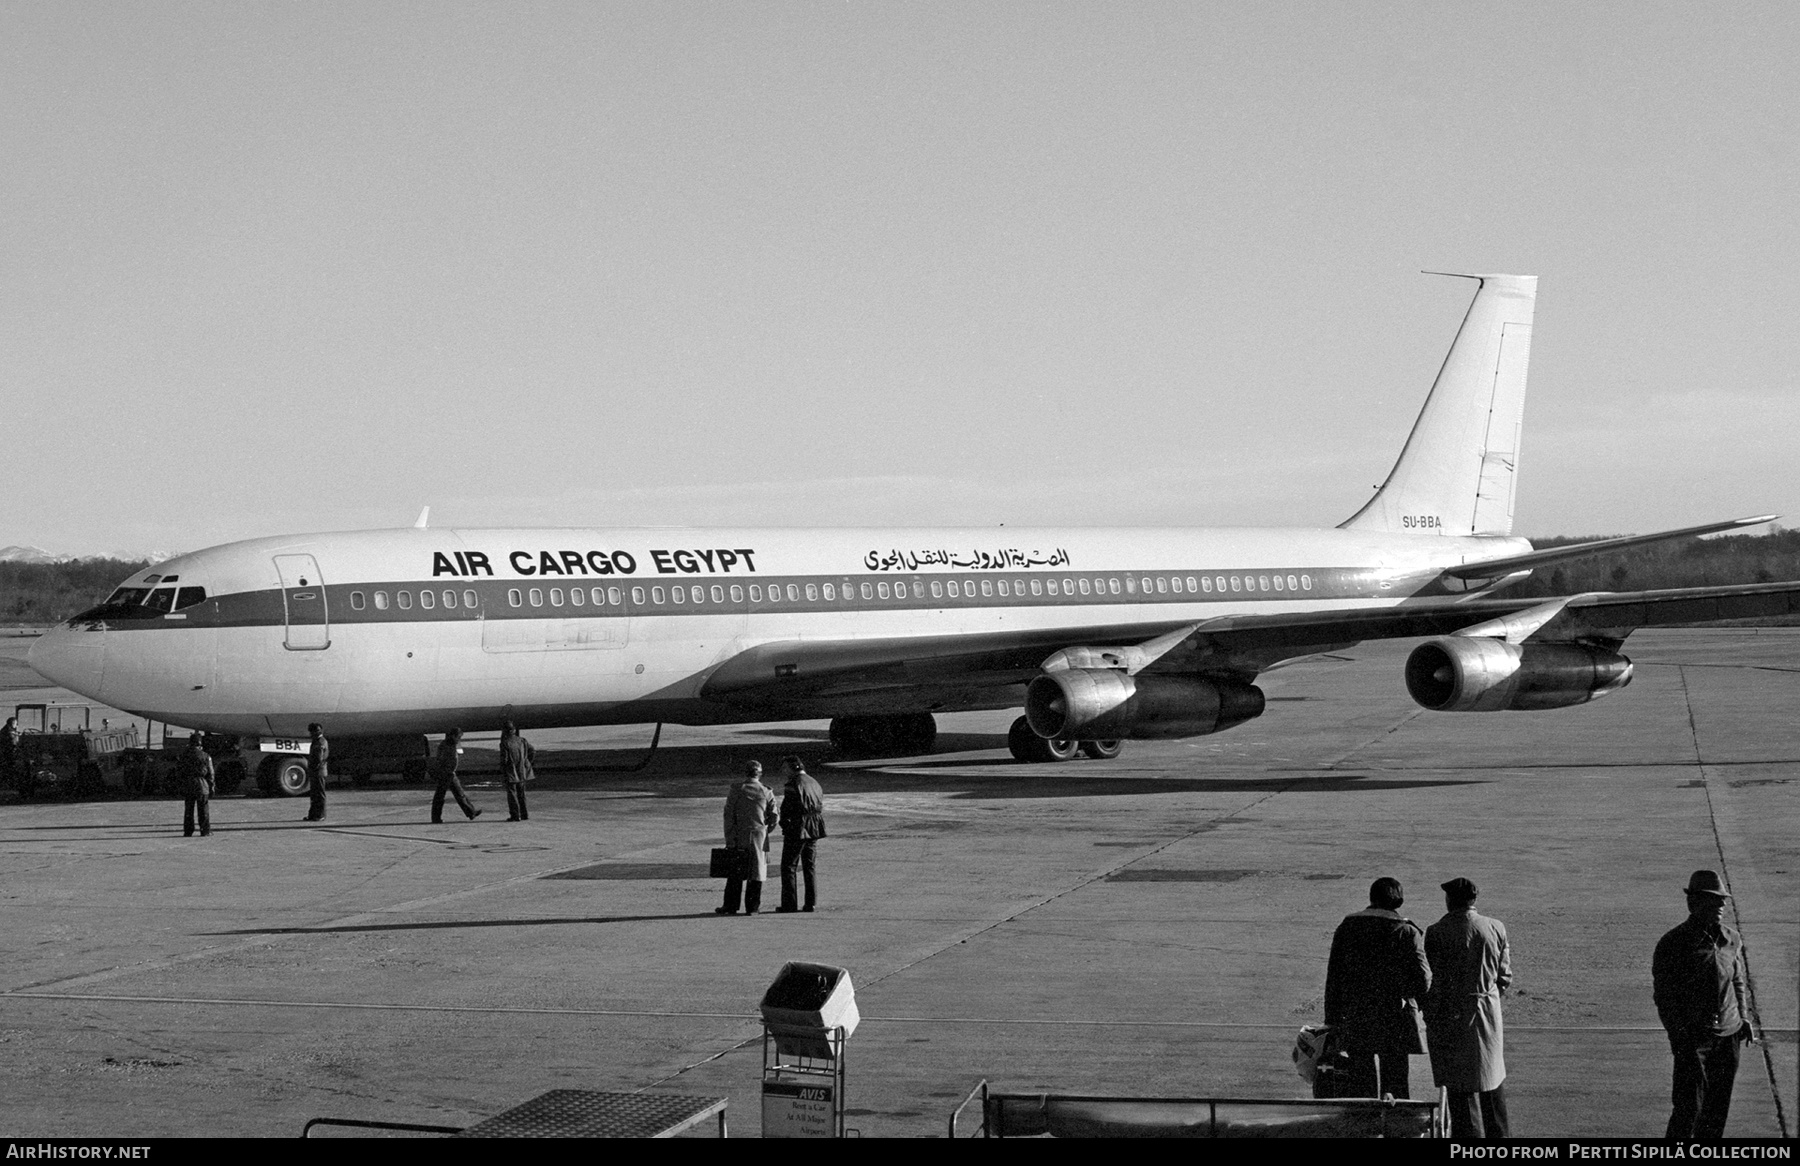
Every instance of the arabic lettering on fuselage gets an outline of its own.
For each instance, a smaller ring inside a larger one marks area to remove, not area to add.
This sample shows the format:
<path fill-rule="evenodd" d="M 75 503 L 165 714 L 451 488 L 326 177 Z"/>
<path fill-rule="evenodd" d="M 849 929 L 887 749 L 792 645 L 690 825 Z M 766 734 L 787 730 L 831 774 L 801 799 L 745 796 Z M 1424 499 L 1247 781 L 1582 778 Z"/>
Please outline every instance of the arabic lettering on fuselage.
<path fill-rule="evenodd" d="M 1035 549 L 1027 551 L 1016 548 L 1002 548 L 994 550 L 972 550 L 966 553 L 938 549 L 870 551 L 862 561 L 869 571 L 902 571 L 913 572 L 934 566 L 974 570 L 1014 570 L 1041 567 L 1055 568 L 1068 566 L 1070 558 L 1066 549 L 1058 548 L 1046 553 Z"/>

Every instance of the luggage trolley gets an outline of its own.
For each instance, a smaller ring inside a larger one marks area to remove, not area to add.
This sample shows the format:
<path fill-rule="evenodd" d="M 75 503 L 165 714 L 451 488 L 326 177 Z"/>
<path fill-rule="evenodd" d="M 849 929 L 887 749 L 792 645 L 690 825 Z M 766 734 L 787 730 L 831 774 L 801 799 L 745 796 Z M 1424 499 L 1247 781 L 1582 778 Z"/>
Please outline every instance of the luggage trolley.
<path fill-rule="evenodd" d="M 760 1003 L 763 1027 L 762 1129 L 764 1138 L 842 1138 L 844 1134 L 846 1042 L 860 1021 L 848 970 L 824 964 L 793 962 L 785 964 Z"/>

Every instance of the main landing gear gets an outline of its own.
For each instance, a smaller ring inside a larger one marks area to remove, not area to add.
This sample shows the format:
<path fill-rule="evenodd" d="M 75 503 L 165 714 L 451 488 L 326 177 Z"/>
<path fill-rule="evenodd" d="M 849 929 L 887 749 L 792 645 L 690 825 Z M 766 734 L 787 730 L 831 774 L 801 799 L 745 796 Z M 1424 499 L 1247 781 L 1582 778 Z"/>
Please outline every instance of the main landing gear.
<path fill-rule="evenodd" d="M 831 719 L 829 733 L 830 742 L 837 751 L 847 756 L 885 756 L 912 755 L 930 752 L 936 737 L 935 720 L 930 713 L 888 716 L 842 716 Z"/>
<path fill-rule="evenodd" d="M 1072 759 L 1078 752 L 1090 758 L 1103 760 L 1117 757 L 1122 751 L 1122 740 L 1102 740 L 1046 739 L 1038 736 L 1030 727 L 1026 718 L 1022 715 L 1012 725 L 1008 734 L 1008 747 L 1015 759 L 1022 762 L 1058 762 Z"/>

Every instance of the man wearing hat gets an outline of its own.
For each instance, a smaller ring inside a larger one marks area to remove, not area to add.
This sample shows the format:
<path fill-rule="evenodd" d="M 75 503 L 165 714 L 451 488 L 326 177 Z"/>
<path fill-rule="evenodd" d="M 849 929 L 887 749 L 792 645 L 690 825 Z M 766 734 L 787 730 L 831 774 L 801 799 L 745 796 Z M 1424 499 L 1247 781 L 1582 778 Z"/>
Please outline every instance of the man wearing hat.
<path fill-rule="evenodd" d="M 1739 1043 L 1752 1037 L 1743 1003 L 1742 943 L 1738 932 L 1722 921 L 1728 895 L 1717 872 L 1699 869 L 1691 875 L 1686 891 L 1689 918 L 1663 936 L 1656 946 L 1653 961 L 1654 1002 L 1670 1043 L 1673 1060 L 1672 1112 L 1665 1137 L 1669 1139 L 1717 1139 L 1724 1135 L 1739 1058 Z"/>
<path fill-rule="evenodd" d="M 1368 908 L 1345 917 L 1334 933 L 1328 964 L 1324 1000 L 1325 1024 L 1334 1030 L 1334 1045 L 1349 1054 L 1347 1095 L 1409 1097 L 1409 1055 L 1423 1052 L 1414 1002 L 1426 995 L 1431 980 L 1419 925 L 1397 913 L 1405 901 L 1400 882 L 1387 876 L 1371 884 Z"/>
<path fill-rule="evenodd" d="M 1446 914 L 1425 931 L 1425 950 L 1432 974 L 1432 984 L 1424 1003 L 1430 1059 L 1436 1084 L 1447 1090 L 1452 1139 L 1505 1139 L 1509 1133 L 1503 1082 L 1505 1078 L 1501 997 L 1512 982 L 1507 934 L 1501 921 L 1479 915 L 1473 908 L 1479 892 L 1472 880 L 1458 877 L 1440 885 L 1446 896 Z"/>

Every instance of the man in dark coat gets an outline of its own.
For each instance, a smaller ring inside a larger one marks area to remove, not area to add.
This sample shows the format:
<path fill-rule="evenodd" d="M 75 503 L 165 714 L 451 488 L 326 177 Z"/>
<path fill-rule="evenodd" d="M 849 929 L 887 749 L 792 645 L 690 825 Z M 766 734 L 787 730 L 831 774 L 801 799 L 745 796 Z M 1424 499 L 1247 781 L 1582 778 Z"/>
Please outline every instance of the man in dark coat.
<path fill-rule="evenodd" d="M 508 720 L 503 725 L 500 747 L 500 768 L 506 792 L 509 814 L 508 821 L 523 821 L 529 819 L 525 783 L 533 779 L 534 748 L 519 733 L 513 722 Z"/>
<path fill-rule="evenodd" d="M 1330 952 L 1325 991 L 1325 1024 L 1333 1029 L 1334 1045 L 1349 1054 L 1347 1095 L 1409 1097 L 1409 1055 L 1424 1051 L 1419 1039 L 1416 1000 L 1425 996 L 1432 982 L 1420 927 L 1397 913 L 1404 901 L 1401 885 L 1395 878 L 1379 878 L 1370 886 L 1370 907 L 1346 917 L 1335 931 Z"/>
<path fill-rule="evenodd" d="M 759 910 L 766 873 L 767 830 L 777 822 L 774 794 L 761 780 L 762 765 L 751 760 L 746 766 L 746 779 L 731 786 L 725 805 L 723 822 L 725 845 L 734 851 L 740 864 L 736 874 L 726 879 L 723 904 L 714 912 L 723 915 L 737 914 L 741 897 L 745 915 L 753 915 Z"/>
<path fill-rule="evenodd" d="M 213 760 L 201 747 L 202 735 L 197 732 L 190 736 L 188 747 L 179 760 L 182 789 L 185 797 L 183 829 L 184 838 L 194 834 L 197 820 L 199 832 L 202 836 L 210 836 L 209 802 L 216 778 Z"/>
<path fill-rule="evenodd" d="M 1722 921 L 1728 895 L 1717 872 L 1699 869 L 1692 874 L 1686 892 L 1689 918 L 1660 938 L 1653 956 L 1654 1003 L 1669 1040 L 1673 1061 L 1672 1113 L 1664 1136 L 1670 1140 L 1718 1139 L 1724 1136 L 1742 1042 L 1752 1038 L 1743 1002 L 1744 982 L 1740 933 Z"/>
<path fill-rule="evenodd" d="M 16 778 L 15 770 L 17 766 L 18 747 L 21 735 L 16 723 L 16 718 L 8 717 L 0 731 L 0 784 L 14 782 Z"/>
<path fill-rule="evenodd" d="M 442 824 L 443 805 L 447 793 L 453 796 L 457 804 L 470 820 L 477 818 L 482 811 L 472 805 L 459 781 L 457 772 L 459 763 L 461 730 L 452 728 L 445 736 L 438 748 L 436 756 L 436 773 L 437 781 L 432 806 L 431 821 L 435 824 Z"/>
<path fill-rule="evenodd" d="M 320 723 L 313 723 L 308 726 L 311 739 L 308 756 L 308 768 L 310 803 L 306 821 L 323 821 L 326 816 L 326 800 L 325 785 L 329 775 L 329 745 Z"/>
<path fill-rule="evenodd" d="M 1424 1003 L 1429 1035 L 1429 1056 L 1436 1084 L 1447 1090 L 1452 1138 L 1502 1140 L 1510 1136 L 1504 1090 L 1505 1070 L 1501 998 L 1513 979 L 1505 925 L 1473 910 L 1479 889 L 1465 877 L 1442 883 L 1448 913 L 1425 931 L 1425 948 L 1431 972 L 1431 987 Z"/>
<path fill-rule="evenodd" d="M 815 911 L 816 897 L 815 845 L 817 840 L 826 836 L 822 790 L 816 780 L 806 773 L 802 759 L 797 755 L 789 755 L 783 759 L 786 776 L 779 817 L 783 838 L 781 862 L 781 900 L 778 912 Z M 805 887 L 804 907 L 798 906 L 797 881 L 803 871 Z"/>

